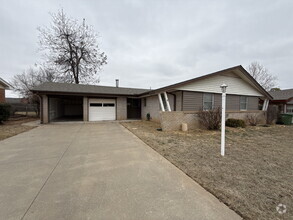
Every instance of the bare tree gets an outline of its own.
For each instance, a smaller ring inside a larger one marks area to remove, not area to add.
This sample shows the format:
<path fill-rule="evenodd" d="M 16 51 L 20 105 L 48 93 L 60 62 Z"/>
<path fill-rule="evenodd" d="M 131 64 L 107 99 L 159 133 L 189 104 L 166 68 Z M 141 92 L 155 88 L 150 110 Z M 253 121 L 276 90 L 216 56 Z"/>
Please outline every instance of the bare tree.
<path fill-rule="evenodd" d="M 14 75 L 12 79 L 11 84 L 13 86 L 13 90 L 19 94 L 23 97 L 31 99 L 32 97 L 31 89 L 45 82 L 53 82 L 60 81 L 57 77 L 55 71 L 52 69 L 45 68 L 39 67 L 31 67 L 21 73 L 21 74 Z"/>
<path fill-rule="evenodd" d="M 97 35 L 90 26 L 85 24 L 85 19 L 80 23 L 76 20 L 67 17 L 67 16 L 61 9 L 57 14 L 52 14 L 52 23 L 50 27 L 38 28 L 39 32 L 40 49 L 44 51 L 48 64 L 58 69 L 58 77 L 65 81 L 78 84 L 81 83 L 94 83 L 99 81 L 97 73 L 103 65 L 107 63 L 107 57 L 104 52 L 100 52 L 99 46 L 97 42 Z"/>
<path fill-rule="evenodd" d="M 55 70 L 49 68 L 45 68 L 38 66 L 33 67 L 35 68 L 31 67 L 24 71 L 20 74 L 14 75 L 10 83 L 13 87 L 14 91 L 19 94 L 23 97 L 28 99 L 29 103 L 36 104 L 37 104 L 37 114 L 39 114 L 39 108 L 40 102 L 39 97 L 38 97 L 31 92 L 31 89 L 45 82 L 53 82 L 60 81 L 56 75 Z"/>
<path fill-rule="evenodd" d="M 267 91 L 276 86 L 277 77 L 269 73 L 269 72 L 264 66 L 259 63 L 255 61 L 254 61 L 247 67 L 248 71 L 257 82 Z"/>

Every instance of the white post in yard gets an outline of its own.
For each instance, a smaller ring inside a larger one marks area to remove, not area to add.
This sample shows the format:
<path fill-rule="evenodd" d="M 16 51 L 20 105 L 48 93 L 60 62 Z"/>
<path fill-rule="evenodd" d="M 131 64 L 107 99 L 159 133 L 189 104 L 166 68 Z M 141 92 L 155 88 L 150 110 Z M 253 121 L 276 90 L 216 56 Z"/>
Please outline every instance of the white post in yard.
<path fill-rule="evenodd" d="M 165 99 L 167 104 L 167 110 L 170 111 L 171 111 L 171 109 L 169 101 L 168 96 L 166 92 L 164 92 Z"/>
<path fill-rule="evenodd" d="M 165 110 L 164 106 L 160 92 L 158 95 L 159 101 L 161 108 L 161 109 L 164 113 Z"/>
<path fill-rule="evenodd" d="M 226 105 L 226 90 L 227 86 L 226 84 L 222 84 L 220 87 L 222 91 L 222 112 L 221 129 L 221 155 L 224 156 L 225 154 L 225 123 L 226 119 L 225 121 Z"/>

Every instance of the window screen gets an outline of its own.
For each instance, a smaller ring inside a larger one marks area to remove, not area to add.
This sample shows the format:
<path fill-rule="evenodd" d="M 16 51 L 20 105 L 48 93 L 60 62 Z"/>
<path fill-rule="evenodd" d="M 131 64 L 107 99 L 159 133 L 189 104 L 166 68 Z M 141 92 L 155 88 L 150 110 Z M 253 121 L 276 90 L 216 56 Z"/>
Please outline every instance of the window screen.
<path fill-rule="evenodd" d="M 242 96 L 240 98 L 240 110 L 247 110 L 248 97 Z"/>
<path fill-rule="evenodd" d="M 212 110 L 213 108 L 213 103 L 214 99 L 213 94 L 208 93 L 204 93 L 203 96 L 203 110 Z"/>

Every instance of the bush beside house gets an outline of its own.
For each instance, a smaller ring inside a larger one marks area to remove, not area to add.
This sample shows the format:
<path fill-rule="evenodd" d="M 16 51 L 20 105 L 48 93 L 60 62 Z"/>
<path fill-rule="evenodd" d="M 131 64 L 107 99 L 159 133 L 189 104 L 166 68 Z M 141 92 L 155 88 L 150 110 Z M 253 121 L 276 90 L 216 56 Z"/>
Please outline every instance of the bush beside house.
<path fill-rule="evenodd" d="M 10 116 L 10 110 L 11 106 L 8 104 L 0 104 L 0 123 L 2 123 L 4 121 L 8 120 L 8 119 Z"/>
<path fill-rule="evenodd" d="M 231 127 L 242 127 L 242 128 L 246 127 L 245 121 L 240 119 L 236 119 L 230 118 L 231 119 L 227 119 L 226 122 L 226 126 Z"/>

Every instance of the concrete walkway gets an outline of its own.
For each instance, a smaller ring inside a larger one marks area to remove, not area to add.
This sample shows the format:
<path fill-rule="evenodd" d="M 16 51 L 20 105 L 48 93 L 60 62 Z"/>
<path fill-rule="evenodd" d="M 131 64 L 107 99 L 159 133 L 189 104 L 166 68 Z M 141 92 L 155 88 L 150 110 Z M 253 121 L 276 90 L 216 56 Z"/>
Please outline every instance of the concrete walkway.
<path fill-rule="evenodd" d="M 81 124 L 51 125 L 41 126 L 32 130 L 7 139 L 0 142 L 0 211 L 1 219 L 53 219 L 67 219 L 71 220 L 78 219 L 131 219 L 135 220 L 152 219 L 187 219 L 210 220 L 215 219 L 236 220 L 241 218 L 178 169 L 132 134 L 118 123 L 101 123 L 97 124 Z"/>

